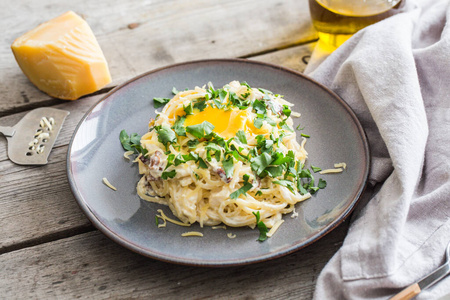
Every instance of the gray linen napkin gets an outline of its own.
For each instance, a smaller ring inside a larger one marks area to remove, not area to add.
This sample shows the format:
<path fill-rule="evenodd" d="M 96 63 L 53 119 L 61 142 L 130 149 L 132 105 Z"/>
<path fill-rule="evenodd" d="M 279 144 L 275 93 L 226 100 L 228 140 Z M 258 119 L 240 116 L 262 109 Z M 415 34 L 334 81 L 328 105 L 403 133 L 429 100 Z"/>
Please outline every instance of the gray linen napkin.
<path fill-rule="evenodd" d="M 312 61 L 305 73 L 329 87 L 349 103 L 359 118 L 367 133 L 372 153 L 372 169 L 369 182 L 379 185 L 379 190 L 365 206 L 362 202 L 355 213 L 347 236 L 341 248 L 329 262 L 319 276 L 315 292 L 315 299 L 385 299 L 395 294 L 405 287 L 419 280 L 444 262 L 445 248 L 450 239 L 450 9 L 448 0 L 419 1 L 409 0 L 406 11 L 369 27 L 359 32 L 319 64 Z M 423 292 L 416 299 L 436 299 L 450 292 L 450 276 Z"/>

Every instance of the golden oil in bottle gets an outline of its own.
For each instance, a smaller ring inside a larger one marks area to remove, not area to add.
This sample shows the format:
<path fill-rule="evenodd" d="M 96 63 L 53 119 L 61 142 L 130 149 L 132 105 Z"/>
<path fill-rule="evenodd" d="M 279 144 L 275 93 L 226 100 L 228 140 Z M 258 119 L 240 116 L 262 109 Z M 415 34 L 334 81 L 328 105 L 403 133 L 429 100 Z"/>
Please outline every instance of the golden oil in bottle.
<path fill-rule="evenodd" d="M 319 37 L 321 41 L 334 46 L 339 46 L 359 30 L 397 13 L 399 8 L 404 4 L 405 0 L 315 0 L 309 0 L 310 12 L 313 24 L 315 28 L 319 33 Z"/>

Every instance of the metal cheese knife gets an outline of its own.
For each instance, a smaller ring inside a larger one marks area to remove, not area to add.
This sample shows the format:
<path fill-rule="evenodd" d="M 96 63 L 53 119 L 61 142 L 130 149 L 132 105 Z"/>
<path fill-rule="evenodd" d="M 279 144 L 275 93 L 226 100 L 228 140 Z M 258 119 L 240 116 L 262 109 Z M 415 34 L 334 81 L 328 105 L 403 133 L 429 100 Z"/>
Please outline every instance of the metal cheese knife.
<path fill-rule="evenodd" d="M 0 133 L 6 136 L 8 143 L 8 156 L 14 163 L 22 165 L 42 165 L 47 164 L 50 152 L 62 127 L 62 125 L 69 112 L 63 110 L 52 108 L 38 108 L 29 112 L 15 125 L 11 127 L 0 126 Z"/>
<path fill-rule="evenodd" d="M 449 274 L 450 274 L 450 242 L 446 249 L 446 262 L 440 267 L 416 283 L 413 284 L 404 289 L 400 293 L 389 299 L 394 300 L 407 300 L 412 298 L 419 294 L 423 290 L 431 286 L 439 281 Z"/>

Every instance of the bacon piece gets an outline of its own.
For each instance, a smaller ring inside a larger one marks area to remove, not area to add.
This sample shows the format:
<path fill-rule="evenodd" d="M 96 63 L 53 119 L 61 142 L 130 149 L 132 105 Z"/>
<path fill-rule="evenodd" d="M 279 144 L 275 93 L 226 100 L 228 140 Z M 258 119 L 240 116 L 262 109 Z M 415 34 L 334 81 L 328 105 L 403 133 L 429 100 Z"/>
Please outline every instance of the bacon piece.
<path fill-rule="evenodd" d="M 155 151 L 152 155 L 148 156 L 140 156 L 139 160 L 143 161 L 141 162 L 148 166 L 149 171 L 147 175 L 146 176 L 146 180 L 149 181 L 154 181 L 161 180 L 161 176 L 160 175 L 163 170 L 164 165 L 165 161 L 162 156 L 162 152 L 160 151 Z"/>
<path fill-rule="evenodd" d="M 150 169 L 157 169 L 161 171 L 163 170 L 162 161 L 162 156 L 161 158 L 162 152 L 160 151 L 155 151 L 153 155 L 150 157 L 150 161 L 148 165 Z"/>
<path fill-rule="evenodd" d="M 141 155 L 139 158 L 143 164 L 144 163 L 146 165 L 148 165 L 150 161 L 150 160 L 147 156 Z"/>
<path fill-rule="evenodd" d="M 218 174 L 222 181 L 225 181 L 223 182 L 227 183 L 231 182 L 232 178 L 228 178 L 226 175 L 225 171 L 221 168 L 220 167 L 216 169 L 215 168 L 215 172 Z"/>
<path fill-rule="evenodd" d="M 151 174 L 147 174 L 146 176 L 146 180 L 145 184 L 146 186 L 150 186 L 148 182 L 152 181 L 156 181 L 161 180 L 161 177 L 157 178 L 153 177 Z"/>
<path fill-rule="evenodd" d="M 276 102 L 277 101 L 270 100 L 266 100 L 265 102 L 269 109 L 271 109 L 273 112 L 279 114 L 277 115 L 282 115 L 283 113 L 283 106 Z"/>

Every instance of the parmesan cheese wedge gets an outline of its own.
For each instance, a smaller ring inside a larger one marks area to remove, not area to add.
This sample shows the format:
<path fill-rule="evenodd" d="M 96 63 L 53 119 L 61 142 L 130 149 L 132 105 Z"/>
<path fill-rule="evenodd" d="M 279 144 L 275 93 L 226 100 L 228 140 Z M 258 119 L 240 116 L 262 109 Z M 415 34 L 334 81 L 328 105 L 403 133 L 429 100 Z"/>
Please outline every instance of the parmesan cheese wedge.
<path fill-rule="evenodd" d="M 15 40 L 11 47 L 17 61 L 23 72 L 37 88 L 53 97 L 69 100 L 74 100 L 84 95 L 95 92 L 111 82 L 111 78 L 106 60 L 100 47 L 89 25 L 79 16 L 73 12 L 69 11 L 58 17 L 42 24 Z"/>

